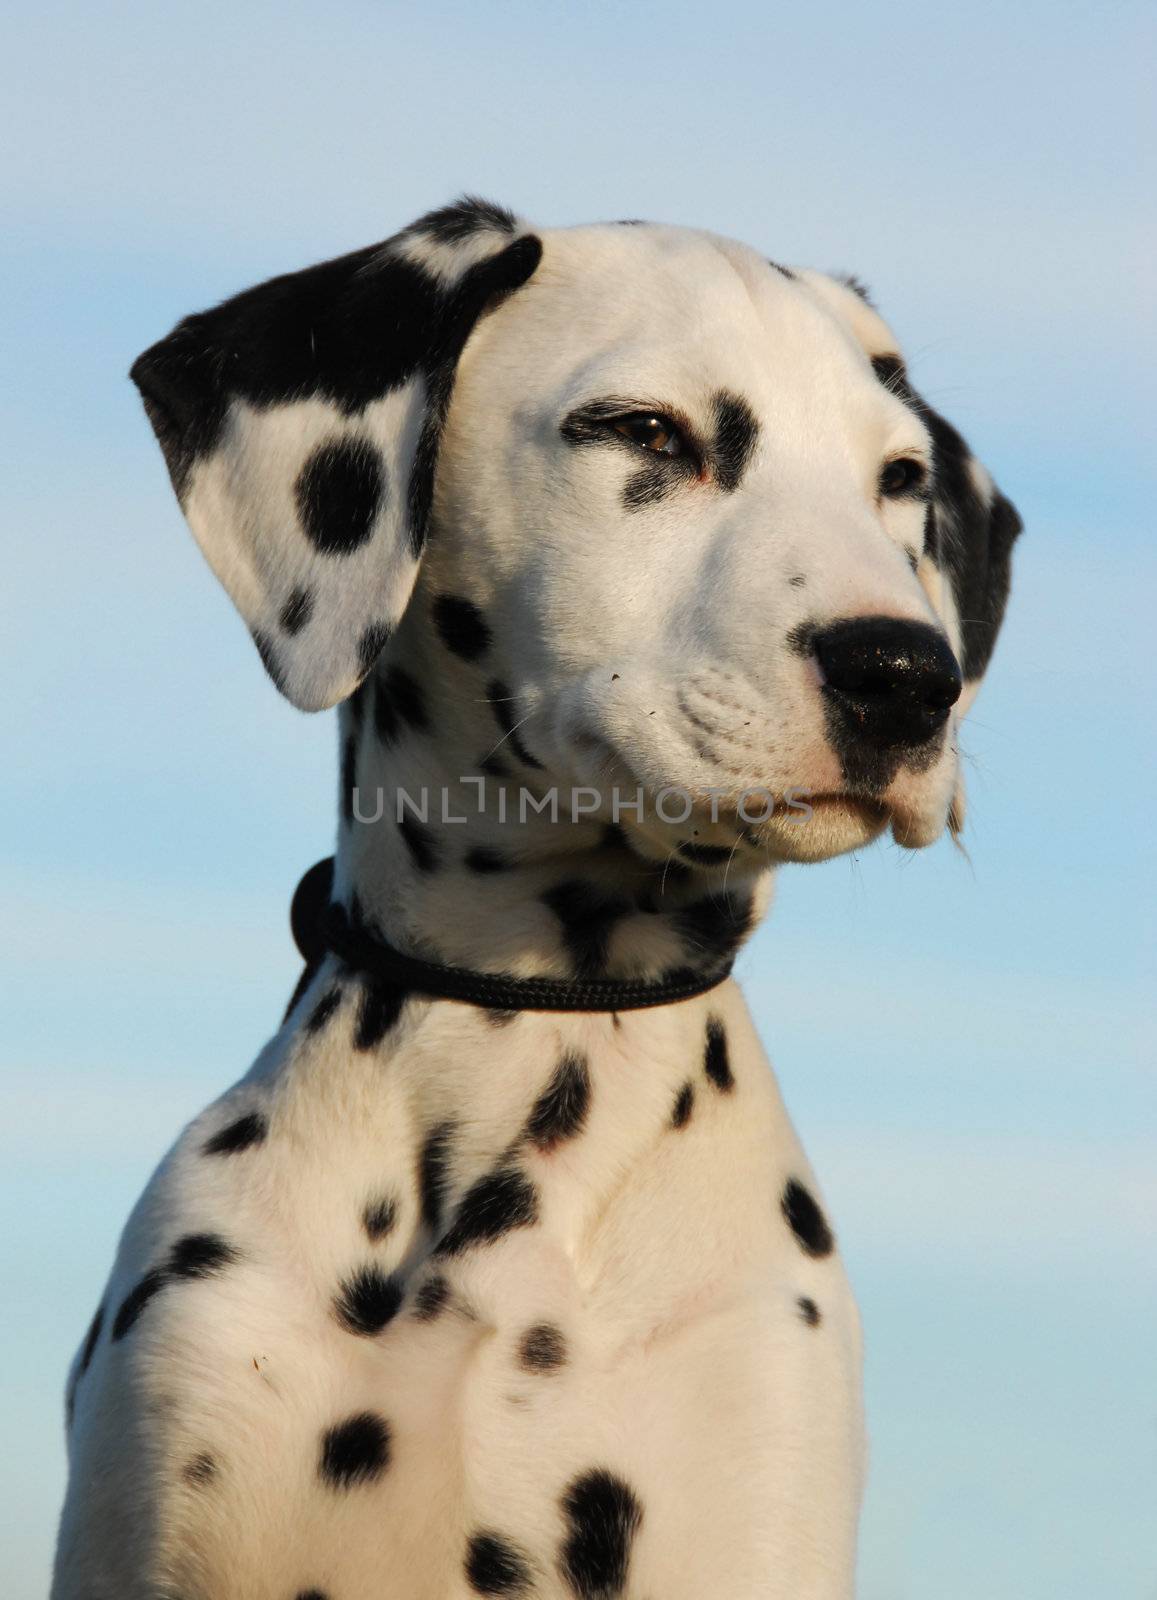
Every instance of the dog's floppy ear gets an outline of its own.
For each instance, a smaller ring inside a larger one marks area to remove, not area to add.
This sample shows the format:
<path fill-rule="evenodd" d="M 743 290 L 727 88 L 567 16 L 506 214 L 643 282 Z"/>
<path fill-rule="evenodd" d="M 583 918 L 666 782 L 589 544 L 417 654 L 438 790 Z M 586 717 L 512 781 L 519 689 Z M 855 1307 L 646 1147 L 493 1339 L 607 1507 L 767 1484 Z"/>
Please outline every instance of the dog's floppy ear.
<path fill-rule="evenodd" d="M 966 682 L 960 710 L 970 704 L 987 668 L 1001 624 L 1010 587 L 1012 546 L 1023 525 L 1019 515 L 954 427 L 912 390 L 896 338 L 873 306 L 864 287 L 855 279 L 836 279 L 813 271 L 797 274 L 849 327 L 867 354 L 879 380 L 916 410 L 928 429 L 933 443 L 934 487 L 926 524 L 925 555 L 920 574 L 957 650 Z"/>
<path fill-rule="evenodd" d="M 370 670 L 408 602 L 427 532 L 439 440 L 461 351 L 481 312 L 531 277 L 541 257 L 541 242 L 507 211 L 470 198 L 424 217 L 386 242 L 268 282 L 186 320 L 137 359 L 131 371 L 164 454 L 175 491 L 204 555 L 236 604 L 276 685 L 300 709 L 321 710 L 348 696 Z"/>

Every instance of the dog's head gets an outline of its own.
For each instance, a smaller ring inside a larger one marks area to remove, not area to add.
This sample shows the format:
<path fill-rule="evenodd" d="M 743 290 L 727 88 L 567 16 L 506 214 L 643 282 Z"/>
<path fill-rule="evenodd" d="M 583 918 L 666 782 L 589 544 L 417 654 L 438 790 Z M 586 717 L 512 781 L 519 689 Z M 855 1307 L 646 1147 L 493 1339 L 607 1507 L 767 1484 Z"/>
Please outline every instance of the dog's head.
<path fill-rule="evenodd" d="M 466 201 L 425 218 L 384 244 L 271 282 L 183 322 L 132 368 L 183 507 L 206 556 L 238 606 L 279 689 L 306 710 L 349 697 L 394 637 L 422 627 L 510 694 L 498 717 L 519 728 L 513 751 L 561 784 L 689 792 L 697 825 L 624 815 L 646 851 L 694 834 L 704 851 L 738 848 L 762 859 L 815 859 L 855 847 L 891 825 L 901 843 L 928 844 L 959 811 L 956 725 L 986 669 L 1004 609 L 1018 516 L 956 432 L 912 391 L 895 339 L 855 284 L 777 266 L 746 247 L 702 232 L 648 225 L 610 225 L 533 233 L 496 206 Z"/>

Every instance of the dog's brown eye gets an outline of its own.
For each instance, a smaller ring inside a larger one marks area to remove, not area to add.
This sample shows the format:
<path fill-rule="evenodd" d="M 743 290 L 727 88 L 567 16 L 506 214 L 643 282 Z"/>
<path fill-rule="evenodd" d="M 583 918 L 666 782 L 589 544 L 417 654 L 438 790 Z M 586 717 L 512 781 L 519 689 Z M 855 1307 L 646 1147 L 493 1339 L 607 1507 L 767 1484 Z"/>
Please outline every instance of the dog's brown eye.
<path fill-rule="evenodd" d="M 683 454 L 685 449 L 683 438 L 674 422 L 659 414 L 635 413 L 614 419 L 612 425 L 615 431 L 632 442 L 653 453 L 675 456 Z"/>
<path fill-rule="evenodd" d="M 892 498 L 919 494 L 924 490 L 927 474 L 926 468 L 920 461 L 909 458 L 900 458 L 886 463 L 880 473 L 880 494 Z"/>

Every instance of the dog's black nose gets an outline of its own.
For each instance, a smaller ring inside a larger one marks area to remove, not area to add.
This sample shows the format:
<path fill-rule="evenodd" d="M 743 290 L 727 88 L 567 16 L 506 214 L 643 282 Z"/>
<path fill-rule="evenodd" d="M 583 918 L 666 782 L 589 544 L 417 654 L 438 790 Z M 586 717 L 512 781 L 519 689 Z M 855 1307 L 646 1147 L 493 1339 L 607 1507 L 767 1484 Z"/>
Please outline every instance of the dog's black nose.
<path fill-rule="evenodd" d="M 925 743 L 941 730 L 962 689 L 961 670 L 944 635 L 930 625 L 881 616 L 847 619 L 813 636 L 813 648 L 824 677 L 823 691 L 851 734 L 881 747 L 911 746 Z"/>

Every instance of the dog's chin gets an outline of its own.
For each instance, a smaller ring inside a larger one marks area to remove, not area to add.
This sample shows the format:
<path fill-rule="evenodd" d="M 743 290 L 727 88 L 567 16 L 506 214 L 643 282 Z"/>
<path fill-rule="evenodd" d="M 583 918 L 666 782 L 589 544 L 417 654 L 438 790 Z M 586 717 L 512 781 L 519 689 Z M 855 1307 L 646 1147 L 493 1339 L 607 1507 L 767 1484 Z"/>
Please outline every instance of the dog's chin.
<path fill-rule="evenodd" d="M 812 863 L 827 860 L 870 844 L 884 832 L 892 818 L 888 807 L 881 802 L 840 793 L 811 795 L 784 813 L 775 815 L 756 830 L 770 861 Z"/>
<path fill-rule="evenodd" d="M 759 815 L 764 797 L 777 794 L 774 785 L 751 785 L 753 815 L 744 810 L 741 793 L 729 794 L 730 783 L 711 784 L 712 774 L 697 774 L 695 785 L 671 775 L 658 782 L 653 771 L 642 772 L 603 737 L 586 732 L 571 741 L 568 780 L 605 793 L 608 788 L 645 796 L 642 817 L 628 807 L 623 817 L 613 816 L 636 851 L 649 859 L 665 859 L 688 840 L 714 851 L 729 849 L 728 870 L 733 874 L 781 863 L 818 863 L 870 845 L 890 829 L 897 844 L 910 849 L 927 847 L 938 839 L 946 827 L 950 799 L 941 775 L 902 773 L 881 796 L 861 795 L 839 787 L 810 789 L 798 783 L 783 789 L 769 816 Z M 663 814 L 656 801 L 665 792 L 686 794 L 693 809 L 679 823 Z M 604 821 L 613 815 L 603 810 Z"/>
<path fill-rule="evenodd" d="M 940 838 L 947 822 L 942 808 L 912 807 L 840 793 L 813 795 L 806 801 L 807 811 L 802 817 L 797 813 L 778 816 L 756 830 L 769 860 L 787 863 L 816 863 L 868 846 L 890 829 L 896 843 L 908 849 L 926 848 Z"/>

